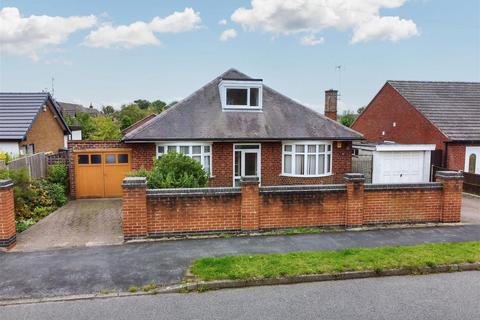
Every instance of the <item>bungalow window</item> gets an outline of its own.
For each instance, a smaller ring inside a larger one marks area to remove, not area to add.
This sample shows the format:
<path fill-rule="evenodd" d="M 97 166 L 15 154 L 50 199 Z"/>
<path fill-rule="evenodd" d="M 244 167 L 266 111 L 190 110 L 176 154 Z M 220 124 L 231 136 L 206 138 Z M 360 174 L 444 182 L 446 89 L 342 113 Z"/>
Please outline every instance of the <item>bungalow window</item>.
<path fill-rule="evenodd" d="M 262 108 L 262 84 L 261 80 L 250 80 L 246 81 L 242 80 L 222 80 L 219 86 L 222 106 L 223 109 L 241 109 L 245 110 L 250 109 L 257 110 Z"/>
<path fill-rule="evenodd" d="M 193 159 L 201 163 L 204 169 L 208 175 L 211 175 L 211 144 L 201 144 L 190 144 L 157 144 L 157 158 L 159 158 L 166 153 L 171 152 L 175 152 L 184 154 Z"/>
<path fill-rule="evenodd" d="M 331 175 L 332 171 L 331 164 L 332 150 L 332 146 L 330 142 L 292 142 L 292 143 L 283 143 L 282 162 L 283 162 L 282 169 L 282 174 L 284 175 L 291 176 L 310 177 Z"/>

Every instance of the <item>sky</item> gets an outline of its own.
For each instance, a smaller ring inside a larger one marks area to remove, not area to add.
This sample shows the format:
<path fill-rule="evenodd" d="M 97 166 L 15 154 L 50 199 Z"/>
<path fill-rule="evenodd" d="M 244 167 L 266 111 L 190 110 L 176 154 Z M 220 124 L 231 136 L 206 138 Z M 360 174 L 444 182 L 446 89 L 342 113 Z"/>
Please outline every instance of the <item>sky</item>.
<path fill-rule="evenodd" d="M 339 111 L 355 110 L 369 103 L 387 80 L 470 81 L 480 81 L 480 0 L 449 1 L 445 0 L 234 0 L 227 1 L 211 0 L 141 0 L 87 0 L 77 1 L 55 0 L 32 1 L 0 0 L 0 92 L 52 91 L 52 78 L 56 100 L 97 106 L 110 105 L 116 106 L 138 99 L 173 101 L 182 99 L 226 70 L 233 67 L 255 78 L 260 78 L 270 87 L 318 111 L 323 112 L 325 89 L 336 89 L 340 91 Z"/>

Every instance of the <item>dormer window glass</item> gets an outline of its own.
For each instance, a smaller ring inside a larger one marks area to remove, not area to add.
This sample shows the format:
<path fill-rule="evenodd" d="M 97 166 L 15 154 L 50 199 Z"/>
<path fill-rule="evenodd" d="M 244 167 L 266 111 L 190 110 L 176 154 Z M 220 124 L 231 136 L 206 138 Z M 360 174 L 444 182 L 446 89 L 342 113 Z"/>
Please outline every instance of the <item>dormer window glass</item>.
<path fill-rule="evenodd" d="M 219 85 L 220 94 L 222 106 L 222 109 L 226 110 L 230 109 L 245 110 L 261 110 L 262 106 L 262 80 L 222 80 Z"/>

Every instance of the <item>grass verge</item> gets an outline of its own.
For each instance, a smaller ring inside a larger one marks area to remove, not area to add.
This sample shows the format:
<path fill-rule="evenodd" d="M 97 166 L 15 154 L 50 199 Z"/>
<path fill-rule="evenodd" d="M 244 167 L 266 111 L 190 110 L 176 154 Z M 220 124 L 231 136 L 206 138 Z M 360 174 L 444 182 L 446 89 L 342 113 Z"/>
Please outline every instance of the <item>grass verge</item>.
<path fill-rule="evenodd" d="M 451 243 L 427 244 L 412 246 L 399 246 L 375 248 L 355 248 L 336 251 L 306 252 L 279 254 L 267 254 L 200 258 L 194 261 L 191 268 L 191 273 L 199 280 L 224 280 L 270 278 L 311 274 L 334 273 L 369 270 L 380 271 L 387 269 L 405 268 L 416 269 L 451 264 L 480 262 L 480 242 L 466 242 L 464 243 Z"/>

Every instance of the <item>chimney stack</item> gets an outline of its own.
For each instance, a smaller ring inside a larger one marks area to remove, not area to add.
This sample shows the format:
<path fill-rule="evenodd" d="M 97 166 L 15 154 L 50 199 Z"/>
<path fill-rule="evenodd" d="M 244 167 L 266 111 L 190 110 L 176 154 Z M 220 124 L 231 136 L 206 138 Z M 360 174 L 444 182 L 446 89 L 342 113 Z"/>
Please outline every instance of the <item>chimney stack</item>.
<path fill-rule="evenodd" d="M 325 116 L 335 121 L 337 121 L 337 95 L 338 91 L 336 90 L 331 89 L 325 91 L 325 108 L 324 112 Z"/>

